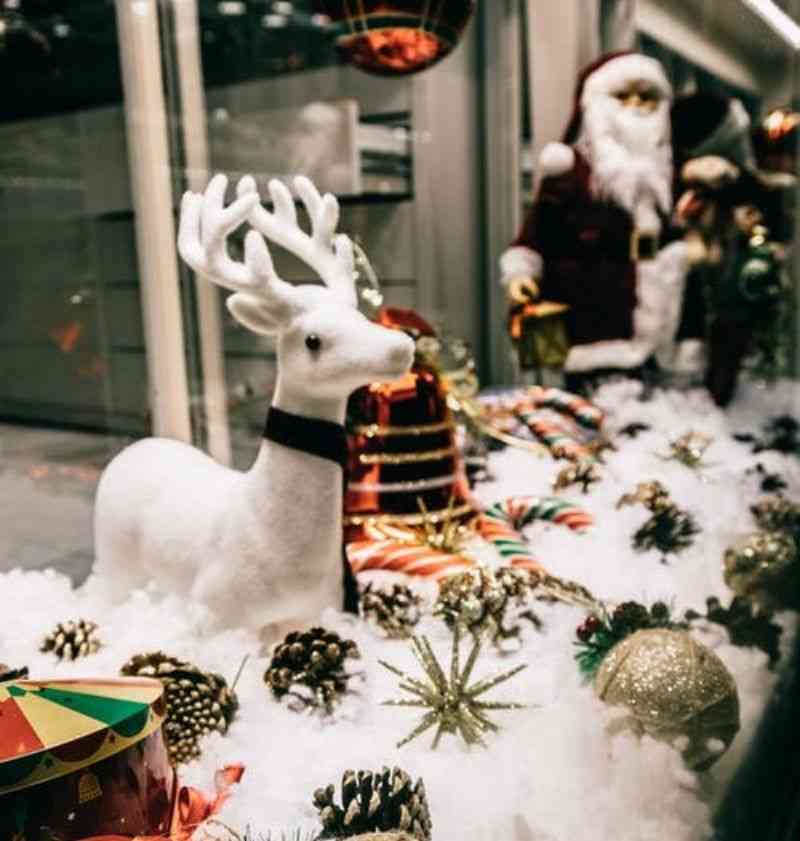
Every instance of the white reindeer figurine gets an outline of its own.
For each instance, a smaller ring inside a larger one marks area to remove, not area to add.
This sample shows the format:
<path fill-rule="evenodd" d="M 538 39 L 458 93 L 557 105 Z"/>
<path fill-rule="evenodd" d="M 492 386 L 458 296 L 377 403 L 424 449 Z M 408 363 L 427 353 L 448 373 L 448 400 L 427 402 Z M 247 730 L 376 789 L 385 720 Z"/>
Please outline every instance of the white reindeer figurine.
<path fill-rule="evenodd" d="M 291 192 L 277 180 L 268 185 L 275 213 L 264 210 L 251 177 L 240 180 L 237 200 L 224 207 L 227 178 L 217 174 L 202 195 L 187 192 L 183 198 L 178 244 L 181 256 L 197 272 L 233 292 L 226 304 L 235 318 L 253 332 L 276 335 L 278 378 L 263 441 L 253 467 L 244 473 L 221 466 L 199 450 L 173 440 L 149 438 L 129 446 L 110 463 L 100 479 L 95 510 L 96 578 L 112 586 L 117 600 L 153 580 L 161 591 L 186 594 L 210 607 L 224 624 L 261 630 L 316 620 L 322 608 L 342 606 L 342 465 L 345 442 L 343 425 L 348 394 L 365 383 L 396 379 L 408 371 L 413 359 L 413 342 L 405 334 L 370 323 L 357 309 L 352 243 L 345 235 L 335 235 L 340 209 L 333 195 L 320 196 L 310 180 L 300 177 L 293 183 L 311 219 L 311 235 L 300 229 Z M 293 286 L 278 278 L 262 235 L 306 262 L 325 284 Z M 244 263 L 233 261 L 227 253 L 226 237 L 246 220 L 256 229 L 246 233 Z"/>

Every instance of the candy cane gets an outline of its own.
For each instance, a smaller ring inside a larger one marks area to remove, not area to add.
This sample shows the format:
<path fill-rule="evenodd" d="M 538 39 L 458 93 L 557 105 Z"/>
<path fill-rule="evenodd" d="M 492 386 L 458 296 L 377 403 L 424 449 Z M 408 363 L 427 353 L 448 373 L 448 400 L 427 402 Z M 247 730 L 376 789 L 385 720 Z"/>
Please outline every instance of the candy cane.
<path fill-rule="evenodd" d="M 563 525 L 576 532 L 584 531 L 594 524 L 594 519 L 590 514 L 572 503 L 559 497 L 548 497 L 529 496 L 525 497 L 512 497 L 492 506 L 485 511 L 483 516 L 501 522 L 505 522 L 513 528 L 520 529 L 535 520 L 541 520 Z"/>
<path fill-rule="evenodd" d="M 442 552 L 423 546 L 415 546 L 395 540 L 365 540 L 352 543 L 347 546 L 347 556 L 354 573 L 371 570 L 380 570 L 404 573 L 408 575 L 430 578 L 436 580 L 466 571 L 476 565 L 475 561 L 462 555 Z"/>
<path fill-rule="evenodd" d="M 539 388 L 539 392 L 534 398 L 538 404 L 571 416 L 579 425 L 592 430 L 599 430 L 604 420 L 604 413 L 597 407 L 580 396 L 555 388 Z"/>
<path fill-rule="evenodd" d="M 476 523 L 476 534 L 494 546 L 504 565 L 539 572 L 547 571 L 531 553 L 527 541 L 519 530 L 534 520 L 543 520 L 565 526 L 580 533 L 594 524 L 592 516 L 575 505 L 557 497 L 532 497 L 512 497 L 491 506 L 478 517 Z M 354 573 L 372 570 L 392 571 L 437 580 L 463 572 L 476 566 L 476 561 L 466 555 L 438 550 L 420 543 L 413 542 L 413 531 L 405 526 L 386 523 L 367 527 L 368 539 L 353 542 L 347 546 L 347 556 Z"/>
<path fill-rule="evenodd" d="M 533 412 L 521 411 L 519 416 L 533 434 L 547 446 L 554 458 L 562 458 L 574 461 L 582 459 L 591 458 L 591 453 L 587 447 L 579 443 L 560 426 L 552 421 L 540 418 Z"/>

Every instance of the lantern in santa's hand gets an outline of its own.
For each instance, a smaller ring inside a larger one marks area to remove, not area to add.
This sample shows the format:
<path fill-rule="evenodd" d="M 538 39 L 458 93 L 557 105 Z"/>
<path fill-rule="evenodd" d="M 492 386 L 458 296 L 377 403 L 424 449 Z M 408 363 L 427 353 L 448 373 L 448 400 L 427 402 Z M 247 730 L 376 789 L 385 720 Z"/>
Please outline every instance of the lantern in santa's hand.
<path fill-rule="evenodd" d="M 176 782 L 161 731 L 166 714 L 163 685 L 157 680 L 143 679 L 38 681 L 22 679 L 15 673 L 0 675 L 0 841 L 71 841 L 97 835 L 171 835 Z"/>
<path fill-rule="evenodd" d="M 400 76 L 420 71 L 438 62 L 454 49 L 475 8 L 475 0 L 314 0 L 314 10 L 329 17 L 335 32 L 338 51 L 354 66 L 371 73 L 390 76 Z"/>
<path fill-rule="evenodd" d="M 517 351 L 521 370 L 562 369 L 566 361 L 570 347 L 565 318 L 569 308 L 566 304 L 549 301 L 532 301 L 513 305 L 509 314 L 508 331 Z"/>
<path fill-rule="evenodd" d="M 347 423 L 349 457 L 344 516 L 347 540 L 355 539 L 364 525 L 379 522 L 414 524 L 453 517 L 472 517 L 476 509 L 471 500 L 463 462 L 456 440 L 456 424 L 448 406 L 445 386 L 432 360 L 439 341 L 432 327 L 414 311 L 395 308 L 383 308 L 378 315 L 377 321 L 385 326 L 403 330 L 416 341 L 415 363 L 408 375 L 395 382 L 374 383 L 356 391 L 349 400 Z"/>

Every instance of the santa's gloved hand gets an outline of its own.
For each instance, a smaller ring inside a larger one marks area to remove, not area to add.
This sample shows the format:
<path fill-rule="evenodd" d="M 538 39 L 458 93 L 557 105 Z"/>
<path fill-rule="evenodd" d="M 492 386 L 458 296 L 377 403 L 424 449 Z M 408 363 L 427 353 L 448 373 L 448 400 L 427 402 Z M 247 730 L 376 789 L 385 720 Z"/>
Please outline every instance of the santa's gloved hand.
<path fill-rule="evenodd" d="M 507 295 L 512 303 L 521 304 L 527 303 L 538 298 L 540 293 L 538 284 L 533 277 L 519 276 L 510 279 L 506 285 Z"/>

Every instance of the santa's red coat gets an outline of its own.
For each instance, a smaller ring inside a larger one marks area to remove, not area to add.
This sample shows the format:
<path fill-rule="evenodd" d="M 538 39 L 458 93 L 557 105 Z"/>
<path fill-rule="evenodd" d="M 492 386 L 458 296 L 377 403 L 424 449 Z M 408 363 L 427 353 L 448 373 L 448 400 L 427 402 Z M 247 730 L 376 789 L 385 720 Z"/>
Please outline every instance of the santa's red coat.
<path fill-rule="evenodd" d="M 568 172 L 544 177 L 535 203 L 514 245 L 532 248 L 540 254 L 544 263 L 540 286 L 542 299 L 568 303 L 567 327 L 573 346 L 608 340 L 633 338 L 633 314 L 636 304 L 636 263 L 629 258 L 633 223 L 631 214 L 620 207 L 595 198 L 590 191 L 590 165 L 574 147 L 575 164 Z"/>

